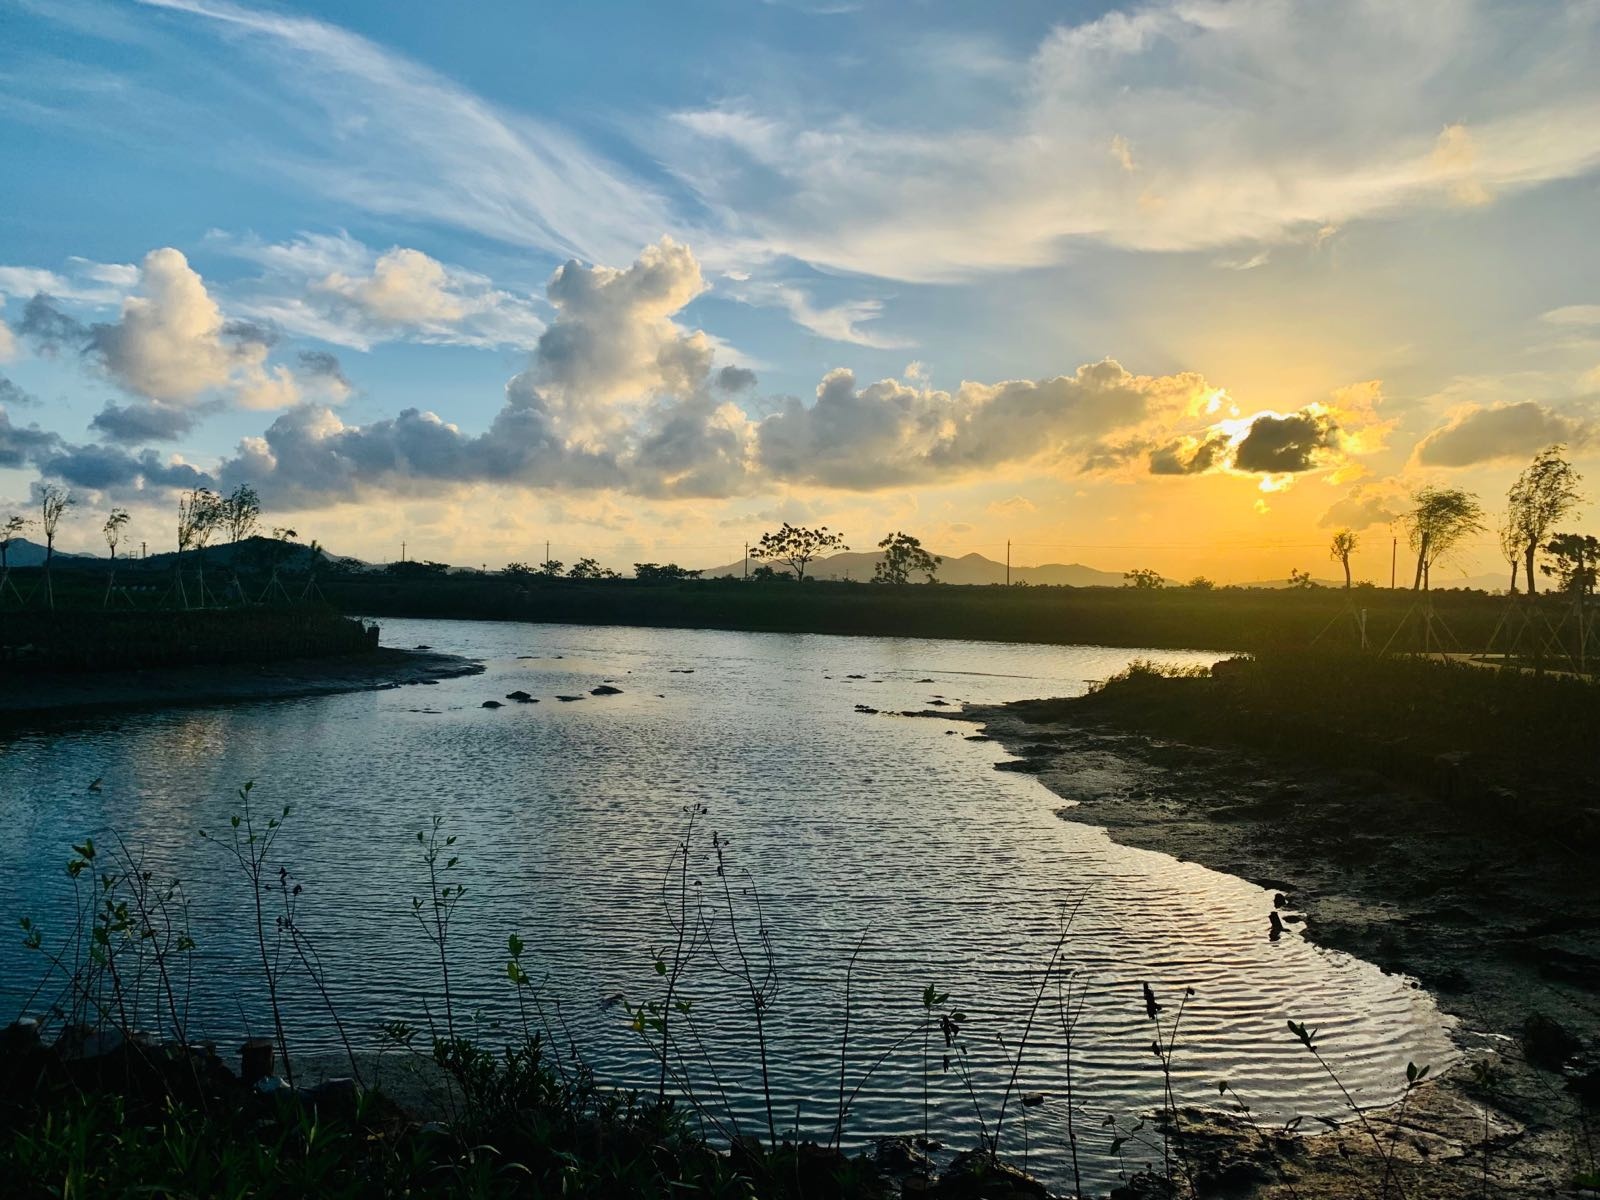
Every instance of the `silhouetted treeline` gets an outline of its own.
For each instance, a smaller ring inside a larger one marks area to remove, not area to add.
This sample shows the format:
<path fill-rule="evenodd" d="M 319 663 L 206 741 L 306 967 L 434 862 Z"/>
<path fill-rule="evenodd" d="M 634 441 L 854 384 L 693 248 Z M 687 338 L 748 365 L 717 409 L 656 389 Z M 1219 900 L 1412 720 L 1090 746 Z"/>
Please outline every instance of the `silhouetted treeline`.
<path fill-rule="evenodd" d="M 1372 589 L 1218 590 L 917 585 L 898 587 L 862 583 L 710 580 L 654 585 L 631 580 L 514 582 L 492 576 L 460 575 L 420 580 L 351 576 L 322 582 L 326 597 L 345 611 L 376 616 L 444 617 L 768 631 L 1231 650 L 1307 645 L 1320 634 L 1320 644 L 1348 647 L 1359 644 L 1355 612 L 1366 609 L 1368 643 L 1381 647 L 1404 621 L 1394 648 L 1418 648 L 1422 639 L 1417 598 L 1410 593 Z M 1507 599 L 1476 592 L 1434 592 L 1434 648 L 1482 650 L 1505 612 Z"/>
<path fill-rule="evenodd" d="M 357 653 L 373 648 L 376 639 L 361 623 L 320 607 L 140 611 L 0 611 L 0 669 L 9 672 L 54 672 L 262 662 Z"/>

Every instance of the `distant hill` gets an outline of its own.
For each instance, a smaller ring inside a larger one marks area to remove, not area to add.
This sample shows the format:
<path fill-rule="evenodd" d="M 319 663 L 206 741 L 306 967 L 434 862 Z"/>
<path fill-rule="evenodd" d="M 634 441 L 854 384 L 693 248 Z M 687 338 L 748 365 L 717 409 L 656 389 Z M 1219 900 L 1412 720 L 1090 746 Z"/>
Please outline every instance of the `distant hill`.
<path fill-rule="evenodd" d="M 1038 585 L 1099 586 L 1121 586 L 1124 581 L 1121 572 L 1104 571 L 1079 564 L 1047 564 L 1033 567 L 1012 567 L 1011 582 Z M 1006 566 L 975 552 L 962 556 L 945 558 L 938 572 L 938 581 L 953 584 L 1003 584 L 1006 580 Z M 844 552 L 811 562 L 806 575 L 822 580 L 842 580 L 871 581 L 876 564 L 883 558 L 880 552 Z M 743 561 L 703 570 L 702 578 L 744 574 Z M 751 571 L 764 563 L 753 558 L 750 563 Z M 767 564 L 783 570 L 778 564 Z"/>
<path fill-rule="evenodd" d="M 10 567 L 34 567 L 42 565 L 46 556 L 46 547 L 42 544 L 36 543 L 24 538 L 19 538 L 11 543 L 7 555 L 7 562 Z M 98 557 L 93 555 L 68 553 L 58 549 L 55 553 L 55 559 L 59 561 L 70 560 L 89 560 Z"/>

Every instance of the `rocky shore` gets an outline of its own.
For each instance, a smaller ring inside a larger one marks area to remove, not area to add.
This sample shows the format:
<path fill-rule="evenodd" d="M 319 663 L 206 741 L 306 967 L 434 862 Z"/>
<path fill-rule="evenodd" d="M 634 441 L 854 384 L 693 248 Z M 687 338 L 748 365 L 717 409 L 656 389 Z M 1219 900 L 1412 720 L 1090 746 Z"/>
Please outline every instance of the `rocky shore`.
<path fill-rule="evenodd" d="M 255 664 L 242 663 L 0 678 L 0 723 L 15 723 L 120 708 L 210 704 L 288 698 L 436 683 L 443 679 L 482 672 L 482 664 L 459 656 L 423 650 L 382 648 L 356 654 Z"/>
<path fill-rule="evenodd" d="M 1573 846 L 1519 824 L 1516 812 L 1463 811 L 1447 777 L 1434 789 L 1403 784 L 1353 762 L 1341 769 L 1227 748 L 1165 740 L 1096 711 L 1092 697 L 969 709 L 963 714 L 1019 759 L 996 766 L 1033 773 L 1065 802 L 1059 816 L 1103 828 L 1118 840 L 1248 879 L 1284 895 L 1286 906 L 1305 918 L 1287 930 L 1417 979 L 1459 1023 L 1462 1065 L 1417 1089 L 1404 1113 L 1391 1165 L 1356 1125 L 1273 1149 L 1242 1125 L 1208 1120 L 1194 1127 L 1208 1156 L 1207 1176 L 1239 1185 L 1213 1194 L 1273 1197 L 1404 1195 L 1521 1197 L 1594 1194 L 1593 1104 L 1600 1100 L 1600 1059 L 1592 1058 L 1600 1031 L 1600 888 L 1588 856 Z"/>

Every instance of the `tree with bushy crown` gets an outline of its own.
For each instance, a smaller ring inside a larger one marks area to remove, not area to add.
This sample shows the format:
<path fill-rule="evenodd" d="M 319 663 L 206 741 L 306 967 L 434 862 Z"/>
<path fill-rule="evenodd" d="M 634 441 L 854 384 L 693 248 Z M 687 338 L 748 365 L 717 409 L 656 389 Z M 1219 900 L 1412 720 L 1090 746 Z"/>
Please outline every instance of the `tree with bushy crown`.
<path fill-rule="evenodd" d="M 1582 498 L 1577 486 L 1583 479 L 1564 457 L 1565 446 L 1556 444 L 1540 452 L 1518 478 L 1509 492 L 1507 522 L 1520 536 L 1528 594 L 1536 594 L 1535 565 L 1537 552 L 1554 526 L 1576 507 Z"/>
<path fill-rule="evenodd" d="M 1431 567 L 1454 550 L 1465 538 L 1483 529 L 1484 510 L 1475 495 L 1460 489 L 1426 486 L 1413 494 L 1413 507 L 1404 517 L 1411 547 L 1417 554 L 1413 591 L 1429 590 L 1431 581 Z"/>
<path fill-rule="evenodd" d="M 821 553 L 849 549 L 841 535 L 831 532 L 825 525 L 813 528 L 798 526 L 785 522 L 778 531 L 765 533 L 751 552 L 754 557 L 781 562 L 788 566 L 796 581 L 804 582 L 807 565 Z"/>
<path fill-rule="evenodd" d="M 878 545 L 884 556 L 874 567 L 873 582 L 896 584 L 908 583 L 912 574 L 925 574 L 927 583 L 933 583 L 943 557 L 929 554 L 922 546 L 919 539 L 897 530 L 883 539 Z"/>

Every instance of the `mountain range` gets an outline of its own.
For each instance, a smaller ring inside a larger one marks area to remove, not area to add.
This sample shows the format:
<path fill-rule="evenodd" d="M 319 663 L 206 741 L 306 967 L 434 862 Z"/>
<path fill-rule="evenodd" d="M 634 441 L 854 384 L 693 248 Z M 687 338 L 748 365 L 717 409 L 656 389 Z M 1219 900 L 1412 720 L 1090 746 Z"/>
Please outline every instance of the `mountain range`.
<path fill-rule="evenodd" d="M 1032 567 L 1011 567 L 1011 582 L 1035 585 L 1120 586 L 1124 581 L 1121 572 L 1103 571 L 1080 564 L 1046 564 Z M 1005 584 L 1007 575 L 1006 565 L 974 552 L 963 556 L 944 558 L 936 577 L 941 583 L 974 585 Z M 807 576 L 823 580 L 871 581 L 876 564 L 883 558 L 879 552 L 844 552 L 815 560 L 807 567 Z M 702 578 L 714 578 L 725 575 L 743 576 L 746 565 L 742 562 L 702 570 Z M 753 572 L 762 562 L 752 558 L 748 568 Z M 779 564 L 769 564 L 780 570 L 788 570 Z"/>

